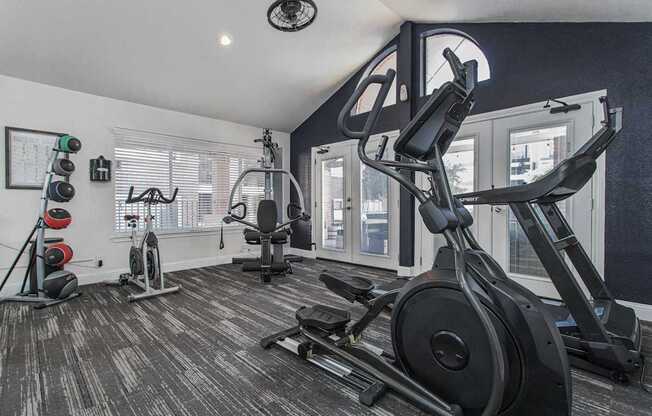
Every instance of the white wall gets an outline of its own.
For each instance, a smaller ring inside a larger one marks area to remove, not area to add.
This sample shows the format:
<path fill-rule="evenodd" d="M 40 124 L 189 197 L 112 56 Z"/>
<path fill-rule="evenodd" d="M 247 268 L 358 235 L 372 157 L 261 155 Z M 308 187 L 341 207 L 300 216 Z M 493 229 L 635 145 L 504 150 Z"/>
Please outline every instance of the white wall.
<path fill-rule="evenodd" d="M 261 136 L 261 128 L 166 110 L 72 91 L 0 75 L 0 127 L 7 126 L 68 133 L 82 139 L 83 151 L 71 156 L 77 168 L 70 181 L 76 187 L 76 197 L 67 204 L 50 203 L 51 207 L 60 206 L 72 213 L 73 223 L 67 230 L 49 231 L 46 236 L 63 236 L 75 252 L 75 260 L 83 263 L 69 265 L 69 269 L 77 274 L 82 284 L 113 278 L 126 271 L 129 242 L 128 238 L 117 238 L 113 230 L 114 206 L 114 183 L 90 183 L 88 171 L 89 160 L 103 154 L 108 159 L 114 160 L 114 146 L 113 127 L 122 127 L 237 144 L 253 145 L 253 139 Z M 192 233 L 160 236 L 163 267 L 165 271 L 177 270 L 227 262 L 242 249 L 243 239 L 239 230 L 225 230 L 225 250 L 218 250 L 218 232 Z M 5 190 L 5 146 L 1 145 L 0 153 L 0 243 L 19 248 L 37 219 L 40 190 Z M 284 168 L 289 170 L 290 150 L 290 137 L 288 133 L 273 132 L 273 137 L 283 149 Z M 21 280 L 26 262 L 24 258 L 1 295 L 14 294 Z M 0 275 L 4 276 L 15 255 L 14 251 L 0 246 Z M 103 258 L 103 268 L 94 268 L 94 260 L 98 257 Z M 289 199 L 287 180 L 284 184 L 284 195 Z"/>

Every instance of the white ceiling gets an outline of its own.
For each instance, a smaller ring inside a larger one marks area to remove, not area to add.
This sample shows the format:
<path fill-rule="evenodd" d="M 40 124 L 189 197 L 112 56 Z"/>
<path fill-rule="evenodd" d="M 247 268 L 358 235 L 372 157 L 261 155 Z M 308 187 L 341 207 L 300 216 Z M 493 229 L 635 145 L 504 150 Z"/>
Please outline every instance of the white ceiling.
<path fill-rule="evenodd" d="M 94 94 L 284 131 L 292 131 L 328 98 L 344 80 L 398 33 L 400 18 L 377 0 L 317 0 L 319 11 L 315 24 L 298 33 L 281 33 L 267 24 L 266 11 L 272 0 L 95 0 L 0 0 L 0 74 L 21 78 Z M 223 31 L 233 36 L 233 44 L 228 48 L 218 47 L 218 40 Z"/>
<path fill-rule="evenodd" d="M 566 21 L 572 22 L 581 21 L 652 21 L 652 0 L 380 0 L 405 20 L 435 22 L 476 22 L 529 21 L 535 22 Z"/>
<path fill-rule="evenodd" d="M 282 33 L 274 30 L 266 23 L 266 9 L 273 0 L 101 0 L 46 0 L 42 1 L 0 0 L 0 74 L 12 76 L 94 94 L 284 131 L 292 131 L 326 100 L 348 77 L 396 34 L 401 21 L 467 21 L 652 20 L 652 0 L 316 0 L 320 12 L 312 27 L 297 33 Z M 233 44 L 227 48 L 218 47 L 218 38 L 225 32 L 233 37 Z"/>

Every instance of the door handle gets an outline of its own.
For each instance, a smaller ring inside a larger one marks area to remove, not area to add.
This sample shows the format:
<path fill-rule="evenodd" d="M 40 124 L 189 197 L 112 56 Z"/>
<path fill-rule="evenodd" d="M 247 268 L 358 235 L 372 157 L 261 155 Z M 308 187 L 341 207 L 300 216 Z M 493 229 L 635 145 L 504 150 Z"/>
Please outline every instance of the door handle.
<path fill-rule="evenodd" d="M 494 208 L 494 212 L 499 214 L 503 212 L 503 208 L 498 206 L 495 206 Z"/>
<path fill-rule="evenodd" d="M 351 206 L 347 206 L 346 208 L 347 210 L 351 210 L 353 208 Z"/>

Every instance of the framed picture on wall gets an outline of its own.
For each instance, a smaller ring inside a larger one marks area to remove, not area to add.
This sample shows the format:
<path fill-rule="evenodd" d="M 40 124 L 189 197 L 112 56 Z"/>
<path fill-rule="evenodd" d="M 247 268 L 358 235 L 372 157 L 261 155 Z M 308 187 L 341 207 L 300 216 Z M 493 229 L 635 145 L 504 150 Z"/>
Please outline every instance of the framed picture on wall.
<path fill-rule="evenodd" d="M 58 139 L 63 133 L 50 132 L 11 127 L 5 127 L 5 149 L 6 183 L 6 189 L 38 189 L 42 188 L 50 157 Z"/>

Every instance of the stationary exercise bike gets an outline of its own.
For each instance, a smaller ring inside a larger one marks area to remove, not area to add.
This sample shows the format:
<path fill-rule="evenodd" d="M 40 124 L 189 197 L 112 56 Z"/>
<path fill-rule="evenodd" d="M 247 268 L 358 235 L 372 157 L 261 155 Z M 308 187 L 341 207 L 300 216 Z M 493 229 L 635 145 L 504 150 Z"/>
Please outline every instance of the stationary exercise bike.
<path fill-rule="evenodd" d="M 288 350 L 323 369 L 344 383 L 358 390 L 360 403 L 372 405 L 389 389 L 431 414 L 451 416 L 456 415 L 549 416 L 570 415 L 572 398 L 569 366 L 562 339 L 545 307 L 534 294 L 509 279 L 496 261 L 484 252 L 468 252 L 461 230 L 472 222 L 472 217 L 454 202 L 442 158 L 473 105 L 478 63 L 472 61 L 462 64 L 449 48 L 443 53 L 454 74 L 454 79 L 435 91 L 415 117 L 402 131 L 393 149 L 402 161 L 382 160 L 384 145 L 374 159 L 367 157 L 366 145 L 376 123 L 395 74 L 391 69 L 384 75 L 373 75 L 362 81 L 339 115 L 338 128 L 346 137 L 358 140 L 358 156 L 363 163 L 397 180 L 419 203 L 419 211 L 428 230 L 434 234 L 442 234 L 449 244 L 441 250 L 432 270 L 415 277 L 399 289 L 390 290 L 376 297 L 365 296 L 374 286 L 364 286 L 356 276 L 327 274 L 332 286 L 337 281 L 337 293 L 348 299 L 366 299 L 367 312 L 358 320 L 352 321 L 349 311 L 322 305 L 301 308 L 296 312 L 297 326 L 262 339 L 261 344 L 265 349 L 275 345 Z M 362 341 L 364 331 L 389 304 L 393 304 L 391 324 L 392 351 L 387 351 Z M 352 109 L 370 84 L 380 84 L 379 92 L 362 130 L 353 132 L 347 125 Z M 431 186 L 428 191 L 421 191 L 406 172 L 424 172 L 429 176 Z"/>
<path fill-rule="evenodd" d="M 171 198 L 166 198 L 159 188 L 149 188 L 136 197 L 133 197 L 134 187 L 131 186 L 127 197 L 126 204 L 131 204 L 143 202 L 146 209 L 146 214 L 144 219 L 145 229 L 142 239 L 138 242 L 137 231 L 140 215 L 125 215 L 124 219 L 131 231 L 130 239 L 132 243 L 129 254 L 129 264 L 130 272 L 121 274 L 117 282 L 106 282 L 112 285 L 125 286 L 131 284 L 143 290 L 142 293 L 128 295 L 129 302 L 180 291 L 181 286 L 170 286 L 166 287 L 164 274 L 162 274 L 158 239 L 153 229 L 154 217 L 151 212 L 152 205 L 163 204 L 170 204 L 175 201 L 178 190 L 176 187 Z"/>

